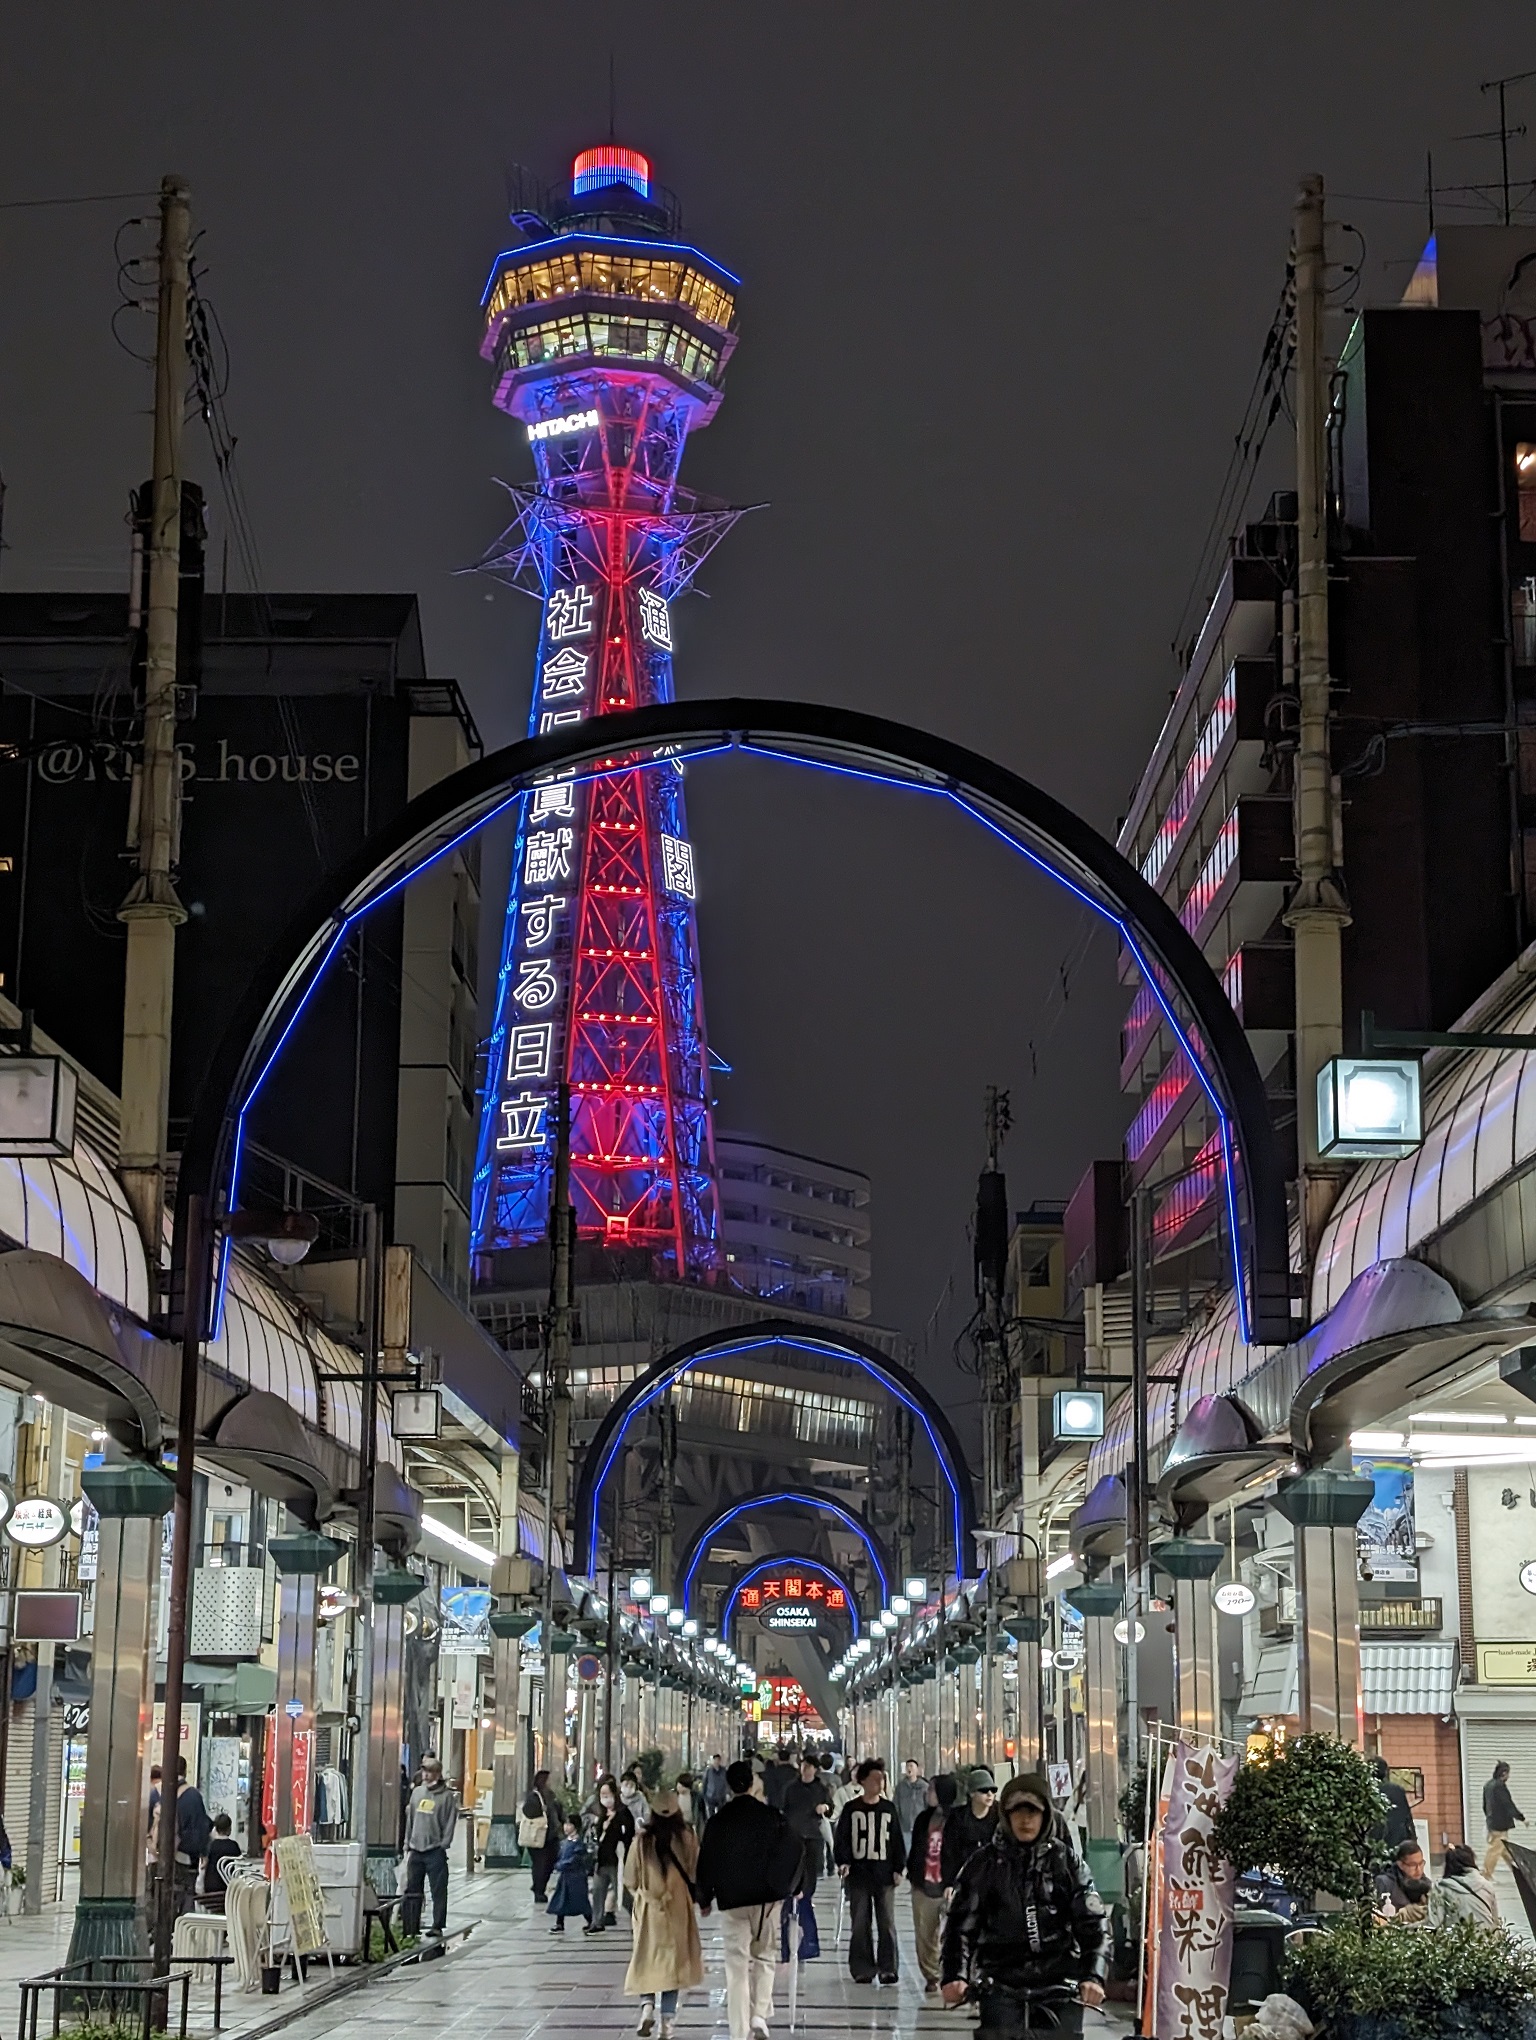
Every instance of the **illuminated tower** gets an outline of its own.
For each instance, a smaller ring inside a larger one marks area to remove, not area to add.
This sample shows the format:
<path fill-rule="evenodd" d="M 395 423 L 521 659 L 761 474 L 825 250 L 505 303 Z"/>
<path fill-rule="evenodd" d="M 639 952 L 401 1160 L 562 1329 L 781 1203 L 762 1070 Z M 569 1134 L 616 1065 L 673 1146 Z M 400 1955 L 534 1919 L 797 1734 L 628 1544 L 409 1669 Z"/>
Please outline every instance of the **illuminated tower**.
<path fill-rule="evenodd" d="M 496 259 L 485 294 L 483 355 L 496 367 L 495 403 L 524 425 L 536 472 L 535 485 L 511 489 L 518 515 L 483 563 L 542 601 L 543 617 L 529 720 L 529 734 L 673 697 L 671 603 L 741 511 L 702 501 L 677 485 L 685 437 L 713 416 L 734 340 L 734 277 L 678 238 L 680 216 L 637 151 L 608 145 L 578 155 L 570 185 L 511 215 L 527 239 Z M 474 1187 L 471 1242 L 479 1276 L 490 1277 L 493 1254 L 546 1240 L 559 1080 L 571 1085 L 571 1189 L 581 1238 L 648 1249 L 663 1279 L 707 1280 L 721 1259 L 706 1045 L 694 909 L 695 875 L 679 766 L 615 772 L 589 785 L 558 777 L 521 801 Z"/>

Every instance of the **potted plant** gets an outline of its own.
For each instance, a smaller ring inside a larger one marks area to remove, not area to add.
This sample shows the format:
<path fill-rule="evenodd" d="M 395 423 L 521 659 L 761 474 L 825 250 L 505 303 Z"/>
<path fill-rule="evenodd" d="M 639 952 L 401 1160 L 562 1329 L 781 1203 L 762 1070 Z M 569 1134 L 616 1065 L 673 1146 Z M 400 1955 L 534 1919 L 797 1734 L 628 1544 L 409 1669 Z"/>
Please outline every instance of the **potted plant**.
<path fill-rule="evenodd" d="M 1306 1934 L 1286 1958 L 1283 1984 L 1330 2040 L 1536 2040 L 1536 1949 L 1499 1928 L 1464 1922 L 1436 1930 L 1404 1926 L 1373 1928 L 1366 1917 L 1344 1914 L 1331 1932 Z"/>
<path fill-rule="evenodd" d="M 1308 1912 L 1321 1893 L 1369 1918 L 1374 1892 L 1374 1871 L 1387 1860 L 1385 1848 L 1376 1837 L 1386 1810 L 1368 1762 L 1351 1744 L 1324 1734 L 1304 1734 L 1242 1764 L 1228 1799 L 1213 1824 L 1212 1844 L 1241 1874 L 1250 1870 L 1271 1870 Z"/>

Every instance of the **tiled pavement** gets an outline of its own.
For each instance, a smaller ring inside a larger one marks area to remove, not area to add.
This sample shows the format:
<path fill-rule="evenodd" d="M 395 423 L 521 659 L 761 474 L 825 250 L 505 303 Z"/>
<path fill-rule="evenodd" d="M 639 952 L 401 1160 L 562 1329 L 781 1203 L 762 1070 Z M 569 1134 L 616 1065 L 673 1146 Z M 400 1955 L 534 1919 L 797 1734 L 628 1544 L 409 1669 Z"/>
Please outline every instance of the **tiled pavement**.
<path fill-rule="evenodd" d="M 626 1925 L 600 1937 L 583 1937 L 578 1920 L 557 1938 L 543 1912 L 534 1910 L 525 1872 L 454 1876 L 450 1894 L 450 1927 L 472 1918 L 479 1922 L 467 1942 L 440 1960 L 408 1966 L 331 2006 L 305 2016 L 286 2029 L 285 2040 L 427 2040 L 492 2033 L 505 2040 L 633 2033 L 639 2005 L 622 1994 L 631 1938 Z M 922 2035 L 962 2040 L 973 2031 L 973 2013 L 944 2011 L 935 1999 L 924 1999 L 916 1966 L 905 1890 L 898 1897 L 902 1981 L 896 1986 L 858 1986 L 846 1973 L 846 1926 L 842 1951 L 831 1947 L 837 1914 L 836 1893 L 823 1886 L 816 1903 L 825 1954 L 803 1967 L 795 2032 L 814 2040 L 836 2034 Z M 677 2019 L 679 2038 L 727 2033 L 719 1935 L 713 1916 L 701 1921 L 706 1984 L 684 1996 Z M 1128 2020 L 1088 2013 L 1086 2040 L 1126 2034 Z M 790 2034 L 784 1971 L 775 1989 L 774 2040 Z"/>

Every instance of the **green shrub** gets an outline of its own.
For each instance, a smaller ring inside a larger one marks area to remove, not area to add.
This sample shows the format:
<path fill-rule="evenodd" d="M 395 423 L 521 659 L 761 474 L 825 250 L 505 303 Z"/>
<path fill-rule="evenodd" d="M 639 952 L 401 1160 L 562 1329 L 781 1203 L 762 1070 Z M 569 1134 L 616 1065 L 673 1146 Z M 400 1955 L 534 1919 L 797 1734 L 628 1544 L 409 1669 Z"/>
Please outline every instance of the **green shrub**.
<path fill-rule="evenodd" d="M 1307 1907 L 1319 1891 L 1356 1906 L 1368 1904 L 1373 1890 L 1373 1872 L 1386 1861 L 1387 1850 L 1372 1834 L 1382 1823 L 1386 1808 L 1367 1760 L 1350 1744 L 1323 1734 L 1305 1734 L 1288 1741 L 1271 1754 L 1242 1764 L 1228 1800 L 1213 1824 L 1213 1846 L 1242 1873 L 1254 1869 L 1271 1871 Z"/>
<path fill-rule="evenodd" d="M 1518 2040 L 1536 2028 L 1536 1949 L 1499 1929 L 1463 1922 L 1438 1930 L 1407 1926 L 1372 1929 L 1348 1914 L 1331 1932 L 1306 1936 L 1286 1958 L 1283 1987 L 1301 2002 L 1315 2021 L 1335 2024 L 1347 2017 L 1382 2040 L 1449 2040 L 1449 2036 L 1488 2034 L 1500 2040 Z"/>
<path fill-rule="evenodd" d="M 1119 1817 L 1128 1843 L 1132 1845 L 1143 1842 L 1147 1837 L 1148 1800 L 1150 1781 L 1148 1766 L 1144 1763 L 1139 1765 L 1120 1793 L 1118 1804 Z"/>

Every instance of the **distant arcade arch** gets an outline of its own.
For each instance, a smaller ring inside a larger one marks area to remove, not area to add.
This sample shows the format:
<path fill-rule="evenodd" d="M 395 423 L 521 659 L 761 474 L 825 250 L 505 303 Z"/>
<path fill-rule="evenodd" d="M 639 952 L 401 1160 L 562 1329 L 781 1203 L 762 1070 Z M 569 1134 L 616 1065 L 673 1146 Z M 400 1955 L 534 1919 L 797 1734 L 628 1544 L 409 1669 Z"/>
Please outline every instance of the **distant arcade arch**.
<path fill-rule="evenodd" d="M 841 1499 L 822 1493 L 784 1488 L 768 1490 L 739 1499 L 714 1514 L 696 1530 L 677 1569 L 674 1585 L 683 1609 L 689 1609 L 695 1577 L 714 1535 L 743 1514 L 758 1513 L 781 1507 L 801 1507 L 833 1516 L 844 1529 L 851 1530 L 862 1541 L 879 1581 L 882 1606 L 888 1605 L 894 1568 L 889 1553 L 878 1533 L 861 1517 L 849 1510 Z M 826 1561 L 814 1560 L 823 1567 Z"/>
<path fill-rule="evenodd" d="M 861 1632 L 857 1595 L 850 1582 L 837 1566 L 824 1559 L 798 1552 L 780 1553 L 748 1562 L 736 1572 L 722 1607 L 718 1626 L 722 1638 L 726 1637 L 738 1596 L 755 1579 L 777 1567 L 799 1567 L 817 1572 L 842 1589 L 847 1601 L 847 1612 L 855 1640 Z M 741 1619 L 751 1619 L 742 1613 Z"/>
<path fill-rule="evenodd" d="M 951 1498 L 951 1519 L 948 1527 L 957 1571 L 969 1572 L 976 1515 L 970 1469 L 948 1415 L 915 1377 L 851 1334 L 813 1329 L 793 1320 L 767 1318 L 710 1333 L 664 1354 L 623 1390 L 606 1412 L 584 1454 L 574 1507 L 573 1558 L 576 1572 L 589 1576 L 596 1561 L 599 1514 L 604 1486 L 622 1450 L 631 1421 L 664 1396 L 694 1367 L 776 1346 L 855 1364 L 914 1415 L 926 1434 Z"/>

